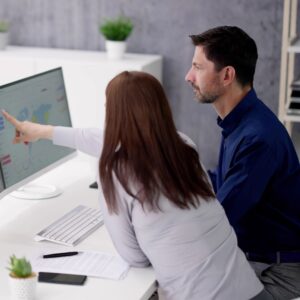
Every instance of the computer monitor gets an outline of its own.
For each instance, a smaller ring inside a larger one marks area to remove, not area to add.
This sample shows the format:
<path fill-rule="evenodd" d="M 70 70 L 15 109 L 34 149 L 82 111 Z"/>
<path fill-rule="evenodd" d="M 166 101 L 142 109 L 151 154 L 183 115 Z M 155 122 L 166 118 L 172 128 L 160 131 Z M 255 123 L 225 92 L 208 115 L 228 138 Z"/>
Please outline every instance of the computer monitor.
<path fill-rule="evenodd" d="M 62 68 L 57 68 L 24 79 L 0 86 L 0 109 L 3 109 L 21 121 L 26 120 L 39 123 L 63 126 L 72 126 L 63 76 Z M 12 141 L 15 134 L 15 128 L 0 114 L 0 198 L 23 186 L 39 176 L 76 155 L 76 150 L 54 145 L 49 140 L 40 140 L 36 142 L 27 144 L 13 144 Z M 53 197 L 58 194 L 58 190 L 47 186 L 41 187 L 21 188 L 18 193 L 11 194 L 18 197 L 32 199 Z"/>

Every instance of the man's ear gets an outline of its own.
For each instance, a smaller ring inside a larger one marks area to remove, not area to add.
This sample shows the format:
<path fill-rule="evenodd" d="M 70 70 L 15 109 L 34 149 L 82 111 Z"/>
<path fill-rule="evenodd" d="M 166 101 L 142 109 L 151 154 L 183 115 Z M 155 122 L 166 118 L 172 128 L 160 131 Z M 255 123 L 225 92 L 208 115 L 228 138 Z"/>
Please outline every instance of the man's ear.
<path fill-rule="evenodd" d="M 235 70 L 232 66 L 227 66 L 223 68 L 222 72 L 222 76 L 223 84 L 224 86 L 228 86 L 230 84 L 236 79 L 236 75 Z"/>

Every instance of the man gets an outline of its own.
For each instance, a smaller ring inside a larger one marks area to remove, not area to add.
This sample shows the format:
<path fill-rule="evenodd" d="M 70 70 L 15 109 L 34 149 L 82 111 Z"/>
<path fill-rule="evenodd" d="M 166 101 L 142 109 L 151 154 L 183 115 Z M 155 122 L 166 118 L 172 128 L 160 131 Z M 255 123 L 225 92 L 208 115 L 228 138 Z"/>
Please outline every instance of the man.
<path fill-rule="evenodd" d="M 286 130 L 269 108 L 258 99 L 253 88 L 253 81 L 257 58 L 257 49 L 254 40 L 238 27 L 223 26 L 211 29 L 201 34 L 190 36 L 195 46 L 195 51 L 191 68 L 185 78 L 193 87 L 197 100 L 202 103 L 211 103 L 218 114 L 217 122 L 222 129 L 222 139 L 218 165 L 215 172 L 209 172 L 217 197 L 222 204 L 233 227 L 238 237 L 239 245 L 243 250 L 252 264 L 267 290 L 273 295 L 274 299 L 290 299 L 300 295 L 300 167 L 298 158 L 291 140 Z"/>

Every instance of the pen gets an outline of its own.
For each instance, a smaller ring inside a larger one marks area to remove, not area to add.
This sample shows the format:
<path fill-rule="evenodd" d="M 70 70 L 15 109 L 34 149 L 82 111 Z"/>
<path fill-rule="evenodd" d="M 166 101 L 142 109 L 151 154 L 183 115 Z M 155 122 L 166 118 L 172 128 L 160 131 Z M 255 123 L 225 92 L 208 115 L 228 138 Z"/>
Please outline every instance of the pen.
<path fill-rule="evenodd" d="M 55 258 L 59 257 L 72 256 L 79 254 L 79 252 L 75 251 L 71 252 L 66 252 L 58 253 L 48 254 L 41 256 L 44 258 Z"/>

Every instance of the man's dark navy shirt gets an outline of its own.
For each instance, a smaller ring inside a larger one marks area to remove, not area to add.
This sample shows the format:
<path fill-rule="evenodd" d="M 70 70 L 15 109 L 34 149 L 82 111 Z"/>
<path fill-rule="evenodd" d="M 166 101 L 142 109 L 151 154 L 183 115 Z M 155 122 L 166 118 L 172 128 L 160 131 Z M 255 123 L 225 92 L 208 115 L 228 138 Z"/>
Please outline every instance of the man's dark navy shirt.
<path fill-rule="evenodd" d="M 252 89 L 232 111 L 222 120 L 218 117 L 218 124 L 222 129 L 222 140 L 218 166 L 215 172 L 209 172 L 212 180 L 217 197 L 223 206 L 230 222 L 237 234 L 239 246 L 246 252 L 271 252 L 283 250 L 289 251 L 300 250 L 300 167 L 298 158 L 291 140 L 286 130 L 269 108 L 257 98 L 255 91 Z"/>

